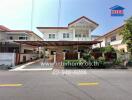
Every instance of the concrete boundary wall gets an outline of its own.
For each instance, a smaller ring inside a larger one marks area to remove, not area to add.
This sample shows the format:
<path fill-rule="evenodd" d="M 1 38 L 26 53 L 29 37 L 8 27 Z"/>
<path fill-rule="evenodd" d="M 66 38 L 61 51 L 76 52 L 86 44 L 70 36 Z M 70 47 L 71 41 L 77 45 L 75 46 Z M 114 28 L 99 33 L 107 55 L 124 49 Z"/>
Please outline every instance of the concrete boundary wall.
<path fill-rule="evenodd" d="M 15 53 L 0 53 L 0 65 L 4 65 L 13 66 L 15 65 L 15 61 L 16 55 Z"/>

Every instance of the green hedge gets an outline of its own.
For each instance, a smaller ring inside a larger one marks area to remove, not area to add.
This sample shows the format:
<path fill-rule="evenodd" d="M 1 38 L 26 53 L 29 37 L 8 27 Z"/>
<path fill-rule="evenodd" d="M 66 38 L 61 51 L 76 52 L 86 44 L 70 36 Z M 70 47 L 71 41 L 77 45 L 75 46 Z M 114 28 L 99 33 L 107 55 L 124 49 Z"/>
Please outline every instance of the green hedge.
<path fill-rule="evenodd" d="M 104 62 L 100 60 L 96 60 L 87 62 L 83 60 L 65 60 L 64 63 L 64 68 L 67 69 L 95 69 L 106 68 L 105 65 L 105 63 Z"/>

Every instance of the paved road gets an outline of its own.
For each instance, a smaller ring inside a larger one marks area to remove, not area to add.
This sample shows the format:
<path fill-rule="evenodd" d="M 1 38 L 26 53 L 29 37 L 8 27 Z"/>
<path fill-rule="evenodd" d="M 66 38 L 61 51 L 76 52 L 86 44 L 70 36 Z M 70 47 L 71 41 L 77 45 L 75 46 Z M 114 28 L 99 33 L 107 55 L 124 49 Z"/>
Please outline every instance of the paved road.
<path fill-rule="evenodd" d="M 45 68 L 53 68 L 53 63 L 46 63 L 42 60 L 44 59 L 41 59 L 35 62 L 34 60 L 35 63 L 27 65 L 24 69 L 32 69 Z"/>
<path fill-rule="evenodd" d="M 10 87 L 6 86 L 0 87 L 0 100 L 132 100 L 132 71 L 124 70 L 87 70 L 87 74 L 85 75 L 64 75 L 60 74 L 56 75 L 52 74 L 52 71 L 29 71 L 23 72 L 25 71 L 20 72 L 20 71 L 17 72 L 0 71 L 0 84 L 22 84 L 22 86 Z M 78 84 L 82 82 L 96 82 L 99 84 L 97 85 L 93 85 L 79 86 Z"/>

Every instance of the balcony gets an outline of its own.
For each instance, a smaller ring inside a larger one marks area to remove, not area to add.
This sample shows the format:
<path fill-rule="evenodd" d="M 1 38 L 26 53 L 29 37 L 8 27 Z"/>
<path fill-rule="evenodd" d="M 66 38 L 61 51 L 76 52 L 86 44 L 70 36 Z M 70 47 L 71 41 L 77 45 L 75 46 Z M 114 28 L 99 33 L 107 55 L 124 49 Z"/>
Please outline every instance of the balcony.
<path fill-rule="evenodd" d="M 106 42 L 105 44 L 106 46 L 111 45 L 117 45 L 122 43 L 122 40 L 115 40 L 117 41 Z"/>
<path fill-rule="evenodd" d="M 123 43 L 122 42 L 122 40 L 118 40 L 110 42 L 110 45 L 115 45 Z"/>
<path fill-rule="evenodd" d="M 91 37 L 78 37 L 80 38 L 76 37 L 72 40 L 75 41 L 91 41 Z"/>

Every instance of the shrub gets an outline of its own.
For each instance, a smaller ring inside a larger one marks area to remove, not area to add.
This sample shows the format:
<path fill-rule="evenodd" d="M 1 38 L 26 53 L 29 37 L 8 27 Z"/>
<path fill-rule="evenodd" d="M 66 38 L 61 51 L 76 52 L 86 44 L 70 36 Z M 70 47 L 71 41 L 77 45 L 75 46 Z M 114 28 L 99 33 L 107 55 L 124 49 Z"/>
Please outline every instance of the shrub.
<path fill-rule="evenodd" d="M 113 64 L 118 65 L 120 65 L 122 63 L 121 59 L 117 59 L 113 61 Z"/>
<path fill-rule="evenodd" d="M 110 45 L 104 48 L 104 53 L 109 53 L 112 52 L 110 53 L 114 52 L 115 54 L 115 49 Z"/>
<path fill-rule="evenodd" d="M 91 53 L 86 53 L 83 55 L 83 59 L 87 61 L 93 61 L 94 60 L 94 56 L 91 55 Z"/>
<path fill-rule="evenodd" d="M 105 58 L 103 57 L 99 57 L 97 60 L 99 64 L 98 68 L 105 68 Z"/>

